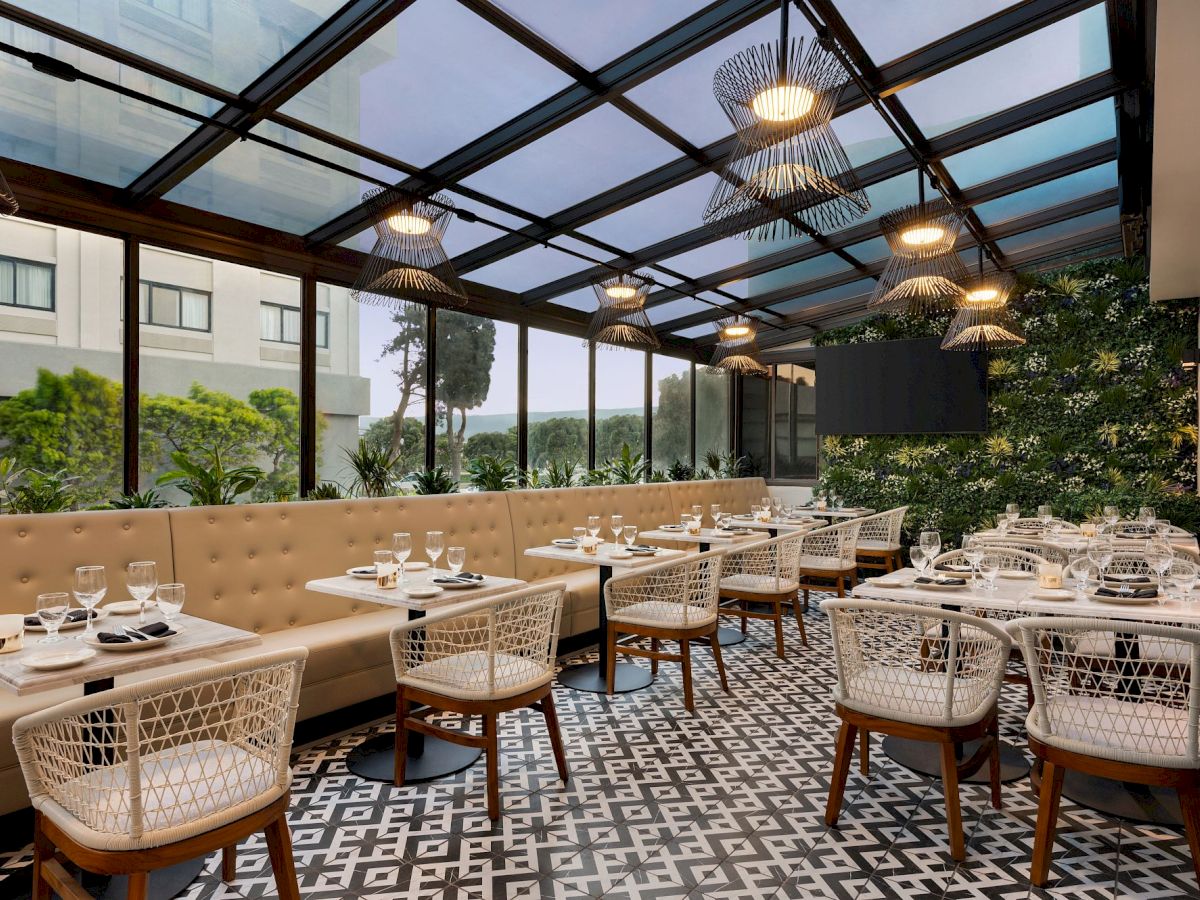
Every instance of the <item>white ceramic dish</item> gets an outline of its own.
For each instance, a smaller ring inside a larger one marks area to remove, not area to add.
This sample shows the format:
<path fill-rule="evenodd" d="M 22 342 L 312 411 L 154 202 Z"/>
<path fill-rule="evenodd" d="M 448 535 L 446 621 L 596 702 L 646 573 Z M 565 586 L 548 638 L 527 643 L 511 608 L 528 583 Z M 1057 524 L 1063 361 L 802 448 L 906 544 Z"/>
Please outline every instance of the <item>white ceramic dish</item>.
<path fill-rule="evenodd" d="M 180 629 L 175 625 L 173 633 L 143 641 L 135 638 L 128 642 L 120 643 L 104 643 L 97 640 L 95 636 L 85 639 L 84 643 L 93 649 L 114 652 L 138 652 L 151 649 L 165 645 L 180 633 Z"/>
<path fill-rule="evenodd" d="M 80 629 L 86 627 L 86 619 L 81 619 L 74 622 L 64 622 L 59 628 L 60 632 Z M 95 614 L 92 618 L 93 623 L 105 618 L 108 614 L 107 609 L 102 607 L 94 609 Z M 27 624 L 23 627 L 25 631 L 37 633 L 46 633 L 46 629 L 42 625 L 38 624 L 35 625 Z"/>
<path fill-rule="evenodd" d="M 633 553 L 629 551 L 618 551 L 607 554 L 610 559 L 628 559 L 633 557 Z"/>
<path fill-rule="evenodd" d="M 1072 599 L 1076 596 L 1074 591 L 1063 589 L 1039 589 L 1030 590 L 1029 597 L 1033 599 L 1048 601 L 1067 601 Z"/>
<path fill-rule="evenodd" d="M 684 531 L 685 529 L 683 525 L 673 524 L 665 524 L 659 526 L 659 530 L 668 531 Z"/>
<path fill-rule="evenodd" d="M 96 656 L 96 651 L 88 647 L 77 647 L 68 649 L 56 650 L 48 650 L 21 660 L 23 666 L 29 669 L 39 671 L 51 671 L 69 668 L 79 665 Z"/>
<path fill-rule="evenodd" d="M 1093 592 L 1088 595 L 1092 601 L 1117 605 L 1138 606 L 1153 605 L 1158 603 L 1158 597 L 1136 597 L 1131 594 L 1124 596 L 1109 596 L 1099 595 Z"/>
<path fill-rule="evenodd" d="M 413 587 L 405 589 L 405 594 L 410 597 L 418 599 L 430 598 L 444 592 L 441 587 L 431 585 L 429 586 Z"/>
<path fill-rule="evenodd" d="M 912 586 L 919 589 L 937 591 L 953 591 L 966 589 L 970 583 L 958 584 L 948 584 L 933 582 L 922 583 L 914 581 Z"/>
<path fill-rule="evenodd" d="M 374 565 L 370 566 L 364 566 L 356 567 L 346 570 L 346 574 L 354 578 L 374 580 L 376 577 Z"/>
<path fill-rule="evenodd" d="M 104 612 L 115 615 L 128 615 L 141 613 L 142 605 L 139 601 L 131 600 L 127 601 L 119 601 L 107 604 L 101 608 Z M 154 608 L 156 605 L 155 601 L 148 600 L 145 604 L 146 609 Z"/>
<path fill-rule="evenodd" d="M 910 582 L 900 578 L 878 577 L 869 579 L 868 580 L 869 583 L 875 586 L 886 588 L 900 588 L 908 586 Z"/>
<path fill-rule="evenodd" d="M 997 572 L 998 577 L 1011 580 L 1028 580 L 1036 578 L 1035 573 L 1018 570 L 1006 570 L 1002 569 Z"/>
<path fill-rule="evenodd" d="M 661 552 L 658 548 L 653 550 L 638 550 L 628 551 L 631 556 L 642 557 L 652 557 L 657 555 Z"/>
<path fill-rule="evenodd" d="M 406 572 L 422 571 L 429 568 L 431 563 L 422 561 L 409 561 L 404 563 L 403 567 Z"/>

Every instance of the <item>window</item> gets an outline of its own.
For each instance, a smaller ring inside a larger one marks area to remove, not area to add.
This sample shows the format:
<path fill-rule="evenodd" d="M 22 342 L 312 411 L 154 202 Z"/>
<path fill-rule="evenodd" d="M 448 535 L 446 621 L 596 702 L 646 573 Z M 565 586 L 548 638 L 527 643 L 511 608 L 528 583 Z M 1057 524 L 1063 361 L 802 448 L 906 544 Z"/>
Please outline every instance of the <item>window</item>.
<path fill-rule="evenodd" d="M 260 305 L 261 340 L 299 345 L 301 339 L 301 318 L 299 308 L 263 301 Z M 319 348 L 329 349 L 329 312 L 320 309 L 317 313 L 316 343 Z"/>
<path fill-rule="evenodd" d="M 697 467 L 704 465 L 709 453 L 724 455 L 729 452 L 730 445 L 729 398 L 730 376 L 720 368 L 696 365 L 696 396 L 695 423 Z"/>
<path fill-rule="evenodd" d="M 742 411 L 741 432 L 742 441 L 741 446 L 742 453 L 747 459 L 753 473 L 769 476 L 770 452 L 769 435 L 770 422 L 769 413 L 769 404 L 771 381 L 769 377 L 748 376 L 740 379 Z"/>
<path fill-rule="evenodd" d="M 565 467 L 573 464 L 586 467 L 588 451 L 588 350 L 579 338 L 538 329 L 530 328 L 528 332 L 528 466 L 532 469 L 543 470 L 552 463 Z"/>
<path fill-rule="evenodd" d="M 140 323 L 145 324 L 205 332 L 211 332 L 211 293 L 147 281 L 141 281 L 140 286 Z"/>
<path fill-rule="evenodd" d="M 632 453 L 645 453 L 645 374 L 648 357 L 645 351 L 598 344 L 596 350 L 595 428 L 596 432 L 595 462 L 598 467 L 621 455 L 623 446 L 627 444 Z"/>
<path fill-rule="evenodd" d="M 210 28 L 211 9 L 209 0 L 140 0 L 144 5 L 195 26 L 206 29 Z"/>
<path fill-rule="evenodd" d="M 55 307 L 54 288 L 55 266 L 48 264 L 0 257 L 0 305 L 5 305 L 53 311 Z"/>
<path fill-rule="evenodd" d="M 653 469 L 666 471 L 674 462 L 691 463 L 691 365 L 688 361 L 656 354 L 652 356 L 653 377 L 652 439 Z"/>
<path fill-rule="evenodd" d="M 774 433 L 775 447 L 774 478 L 782 479 L 815 478 L 817 474 L 817 441 L 815 429 L 815 373 L 813 369 L 799 365 L 785 364 L 776 366 L 774 416 Z"/>

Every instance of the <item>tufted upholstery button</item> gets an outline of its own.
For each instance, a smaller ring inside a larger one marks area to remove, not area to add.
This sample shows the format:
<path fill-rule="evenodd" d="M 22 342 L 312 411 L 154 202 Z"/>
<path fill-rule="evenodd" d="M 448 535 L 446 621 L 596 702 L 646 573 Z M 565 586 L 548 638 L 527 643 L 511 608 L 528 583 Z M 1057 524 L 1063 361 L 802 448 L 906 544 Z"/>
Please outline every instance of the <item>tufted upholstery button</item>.
<path fill-rule="evenodd" d="M 252 630 L 256 633 L 260 633 L 262 629 L 260 625 L 255 625 Z"/>
<path fill-rule="evenodd" d="M 208 519 L 209 524 L 214 524 L 215 522 L 215 518 L 211 516 Z"/>
<path fill-rule="evenodd" d="M 213 596 L 214 601 L 218 601 L 221 599 L 221 595 L 218 593 L 219 594 L 214 594 L 214 598 Z"/>
<path fill-rule="evenodd" d="M 286 512 L 281 512 L 280 515 L 280 519 L 282 520 L 286 520 L 287 516 Z"/>
<path fill-rule="evenodd" d="M 81 533 L 82 529 L 79 525 L 74 528 L 74 533 L 78 534 Z"/>
<path fill-rule="evenodd" d="M 255 556 L 254 552 L 249 552 L 248 554 L 248 558 L 252 560 L 253 558 L 254 560 Z"/>
<path fill-rule="evenodd" d="M 251 594 L 256 596 L 258 592 L 257 588 L 251 588 Z"/>
<path fill-rule="evenodd" d="M 245 521 L 250 522 L 252 518 L 250 514 L 246 514 L 244 517 Z"/>
<path fill-rule="evenodd" d="M 123 525 L 123 530 L 127 531 L 130 530 L 131 526 L 128 522 Z"/>
<path fill-rule="evenodd" d="M 351 611 L 354 612 L 358 612 L 359 608 L 360 607 L 356 604 L 351 606 Z"/>
<path fill-rule="evenodd" d="M 214 556 L 210 557 L 210 561 L 211 563 L 215 563 L 217 562 L 217 558 L 214 554 Z"/>
<path fill-rule="evenodd" d="M 27 532 L 23 529 L 18 532 L 19 537 L 23 538 L 25 537 Z"/>
<path fill-rule="evenodd" d="M 352 540 L 347 542 L 347 546 L 351 548 L 355 547 L 354 546 L 354 542 Z"/>
<path fill-rule="evenodd" d="M 22 576 L 20 580 L 22 584 L 28 583 L 29 580 L 28 576 Z"/>
<path fill-rule="evenodd" d="M 293 586 L 290 582 L 286 584 L 286 589 L 291 590 Z"/>
<path fill-rule="evenodd" d="M 286 547 L 281 549 L 283 550 L 281 551 L 283 555 L 287 555 L 289 551 Z"/>
<path fill-rule="evenodd" d="M 297 624 L 296 623 L 297 620 L 293 617 L 294 618 L 289 618 L 288 623 L 289 626 L 293 627 Z"/>

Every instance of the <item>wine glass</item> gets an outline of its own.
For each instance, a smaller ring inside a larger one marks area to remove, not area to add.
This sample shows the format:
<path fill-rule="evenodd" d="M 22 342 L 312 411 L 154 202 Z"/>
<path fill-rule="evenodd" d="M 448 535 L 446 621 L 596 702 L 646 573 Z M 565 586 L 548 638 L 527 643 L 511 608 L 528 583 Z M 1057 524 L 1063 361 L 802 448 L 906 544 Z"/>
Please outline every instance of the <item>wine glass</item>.
<path fill-rule="evenodd" d="M 86 611 L 86 621 L 85 634 L 90 634 L 94 632 L 93 623 L 93 608 L 104 598 L 106 591 L 106 578 L 104 566 L 82 566 L 76 568 L 75 573 L 74 595 L 76 600 Z"/>
<path fill-rule="evenodd" d="M 1138 512 L 1138 521 L 1145 525 L 1148 531 L 1155 525 L 1156 513 L 1154 508 L 1149 506 L 1141 506 Z"/>
<path fill-rule="evenodd" d="M 638 526 L 631 524 L 626 524 L 623 529 L 623 535 L 627 548 L 632 546 L 638 534 Z"/>
<path fill-rule="evenodd" d="M 984 589 L 990 592 L 996 589 L 995 582 L 1001 567 L 1000 560 L 997 556 L 983 553 L 978 561 L 975 565 L 983 579 L 984 583 Z"/>
<path fill-rule="evenodd" d="M 1170 569 L 1170 580 L 1176 590 L 1178 598 L 1183 602 L 1190 603 L 1192 599 L 1191 593 L 1196 584 L 1198 572 L 1197 567 L 1192 563 L 1186 560 L 1179 559 L 1174 561 Z"/>
<path fill-rule="evenodd" d="M 971 566 L 971 583 L 973 588 L 976 583 L 976 574 L 981 560 L 985 554 L 985 548 L 981 541 L 974 536 L 968 535 L 963 538 L 962 544 L 963 556 Z"/>
<path fill-rule="evenodd" d="M 1019 504 L 1013 503 L 1006 504 L 1005 514 L 1006 518 L 1010 524 L 1016 521 L 1020 516 L 1020 511 Z"/>
<path fill-rule="evenodd" d="M 46 644 L 57 643 L 63 639 L 58 635 L 59 629 L 68 614 L 70 606 L 70 599 L 68 594 L 64 592 L 52 592 L 38 595 L 36 599 L 36 611 L 37 617 L 46 632 L 46 637 L 39 642 Z"/>
<path fill-rule="evenodd" d="M 1051 505 L 1038 505 L 1038 516 L 1043 526 L 1044 527 L 1048 526 L 1053 517 L 1053 511 Z"/>
<path fill-rule="evenodd" d="M 772 498 L 768 496 L 761 497 L 760 505 L 765 509 L 769 510 L 771 506 L 771 502 Z"/>
<path fill-rule="evenodd" d="M 181 612 L 185 601 L 185 586 L 180 583 L 161 584 L 158 588 L 158 605 L 168 626 L 173 626 L 175 617 Z"/>
<path fill-rule="evenodd" d="M 601 516 L 591 515 L 593 516 L 588 516 L 587 525 L 587 532 L 594 538 L 598 537 L 601 527 Z"/>
<path fill-rule="evenodd" d="M 610 528 L 614 537 L 614 549 L 617 549 L 619 540 L 623 529 L 623 516 L 619 515 L 612 515 L 610 518 Z"/>
<path fill-rule="evenodd" d="M 721 512 L 719 504 L 712 504 L 710 507 L 710 513 L 713 519 L 714 527 L 719 527 Z"/>
<path fill-rule="evenodd" d="M 1105 536 L 1099 536 L 1089 541 L 1087 549 L 1087 558 L 1099 569 L 1101 581 L 1105 577 L 1108 566 L 1112 563 L 1113 551 L 1113 545 L 1111 539 Z"/>
<path fill-rule="evenodd" d="M 1158 537 L 1164 540 L 1168 540 L 1172 527 L 1169 520 L 1156 518 L 1152 527 L 1152 533 L 1158 535 Z"/>
<path fill-rule="evenodd" d="M 1103 512 L 1102 517 L 1104 522 L 1108 525 L 1110 529 L 1116 525 L 1120 518 L 1120 512 L 1118 507 L 1111 505 L 1103 506 Z"/>
<path fill-rule="evenodd" d="M 127 589 L 130 595 L 139 605 L 139 625 L 145 624 L 145 609 L 147 600 L 153 596 L 158 584 L 156 565 L 153 561 L 142 561 L 128 564 L 127 569 Z"/>
<path fill-rule="evenodd" d="M 923 576 L 927 559 L 926 551 L 918 544 L 914 544 L 910 548 L 909 552 L 911 561 L 913 566 L 917 571 L 919 576 Z"/>
<path fill-rule="evenodd" d="M 1082 599 L 1085 595 L 1088 584 L 1092 581 L 1099 583 L 1100 571 L 1097 565 L 1086 556 L 1081 556 L 1068 565 L 1068 573 L 1075 583 L 1078 596 Z"/>
<path fill-rule="evenodd" d="M 437 561 L 443 551 L 444 543 L 444 534 L 440 531 L 427 531 L 425 537 L 425 550 L 426 554 L 430 559 L 431 568 L 436 568 Z"/>
<path fill-rule="evenodd" d="M 776 496 L 772 496 L 770 504 L 773 512 L 773 516 L 775 520 L 779 519 L 783 504 L 781 498 Z"/>
<path fill-rule="evenodd" d="M 404 565 L 410 556 L 412 551 L 412 545 L 411 534 L 406 532 L 398 532 L 393 534 L 392 551 L 394 557 L 399 567 L 398 570 L 399 577 L 401 582 L 406 581 Z"/>
<path fill-rule="evenodd" d="M 923 548 L 931 563 L 941 550 L 942 542 L 939 532 L 935 530 L 925 530 L 920 533 L 919 542 L 920 546 Z"/>
<path fill-rule="evenodd" d="M 447 548 L 447 565 L 453 575 L 457 576 L 462 570 L 465 564 L 466 558 L 466 552 L 464 547 L 455 546 Z"/>
<path fill-rule="evenodd" d="M 1157 587 L 1160 595 L 1164 592 L 1164 575 L 1169 570 L 1174 559 L 1174 554 L 1169 544 L 1164 541 L 1154 539 L 1148 544 L 1144 554 L 1147 564 L 1157 573 L 1158 579 Z"/>

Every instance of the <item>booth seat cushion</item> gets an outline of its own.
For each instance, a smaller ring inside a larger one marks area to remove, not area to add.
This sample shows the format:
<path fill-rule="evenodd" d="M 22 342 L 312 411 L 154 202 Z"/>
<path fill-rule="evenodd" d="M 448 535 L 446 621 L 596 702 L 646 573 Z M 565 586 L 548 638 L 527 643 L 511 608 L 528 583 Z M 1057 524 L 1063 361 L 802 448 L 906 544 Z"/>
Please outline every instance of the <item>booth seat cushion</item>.
<path fill-rule="evenodd" d="M 566 585 L 560 630 L 560 637 L 569 637 L 598 627 L 599 591 L 599 573 L 596 567 L 590 566 L 585 570 L 569 572 L 562 575 L 544 578 L 538 581 L 548 583 L 562 580 Z"/>

